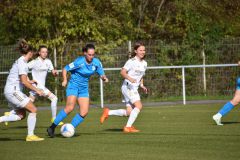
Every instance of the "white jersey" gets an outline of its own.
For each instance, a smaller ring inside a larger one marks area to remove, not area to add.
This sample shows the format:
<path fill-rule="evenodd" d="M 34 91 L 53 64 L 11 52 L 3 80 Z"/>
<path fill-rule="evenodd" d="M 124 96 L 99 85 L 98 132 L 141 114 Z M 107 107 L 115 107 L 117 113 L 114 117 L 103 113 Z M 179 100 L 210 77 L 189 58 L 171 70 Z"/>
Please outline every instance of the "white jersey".
<path fill-rule="evenodd" d="M 46 76 L 47 76 L 48 71 L 52 71 L 54 69 L 51 60 L 46 58 L 47 59 L 43 59 L 39 57 L 35 59 L 28 63 L 28 64 L 29 69 L 32 69 L 32 76 L 33 80 L 37 81 L 37 83 L 45 87 Z"/>
<path fill-rule="evenodd" d="M 136 80 L 136 83 L 131 83 L 129 80 L 125 79 L 123 83 L 133 87 L 133 88 L 138 89 L 138 88 L 140 84 L 140 82 L 142 78 L 145 74 L 145 73 L 147 66 L 147 62 L 144 60 L 139 60 L 139 58 L 135 57 L 130 59 L 125 63 L 126 64 L 122 67 L 127 70 L 127 75 Z"/>
<path fill-rule="evenodd" d="M 29 70 L 28 69 L 27 61 L 25 60 L 24 56 L 22 56 L 18 59 L 17 59 L 10 70 L 10 72 L 7 78 L 6 84 L 4 89 L 4 93 L 12 93 L 16 91 L 22 91 L 23 87 L 23 85 L 20 80 L 20 75 L 27 75 Z"/>

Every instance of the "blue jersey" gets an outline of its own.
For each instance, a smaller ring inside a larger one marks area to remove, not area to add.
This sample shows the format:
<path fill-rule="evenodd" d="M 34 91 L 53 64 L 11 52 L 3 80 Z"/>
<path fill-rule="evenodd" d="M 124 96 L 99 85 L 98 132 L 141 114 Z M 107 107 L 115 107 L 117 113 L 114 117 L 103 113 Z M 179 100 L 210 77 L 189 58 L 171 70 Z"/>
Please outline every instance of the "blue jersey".
<path fill-rule="evenodd" d="M 90 76 L 96 73 L 100 76 L 104 75 L 104 73 L 102 65 L 99 59 L 97 58 L 93 58 L 92 62 L 90 64 L 86 62 L 85 56 L 80 56 L 82 57 L 79 57 L 73 62 L 65 66 L 65 70 L 71 72 L 71 77 L 68 85 L 70 85 L 74 87 L 80 87 L 80 86 L 84 87 L 88 87 L 88 84 Z"/>

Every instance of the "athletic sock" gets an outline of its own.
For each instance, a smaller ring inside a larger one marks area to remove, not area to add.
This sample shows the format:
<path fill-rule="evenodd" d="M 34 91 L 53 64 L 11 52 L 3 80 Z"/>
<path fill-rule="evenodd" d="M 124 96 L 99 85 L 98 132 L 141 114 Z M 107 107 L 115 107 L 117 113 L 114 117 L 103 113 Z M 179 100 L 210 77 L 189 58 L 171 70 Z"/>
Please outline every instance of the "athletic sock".
<path fill-rule="evenodd" d="M 82 117 L 78 112 L 72 120 L 71 123 L 74 127 L 75 128 L 81 123 L 83 122 L 84 118 L 85 117 Z"/>
<path fill-rule="evenodd" d="M 127 123 L 126 127 L 131 127 L 134 122 L 136 119 L 140 111 L 139 109 L 135 107 L 131 112 Z"/>
<path fill-rule="evenodd" d="M 27 121 L 28 129 L 28 135 L 34 135 L 34 131 L 36 123 L 36 113 L 29 113 Z"/>
<path fill-rule="evenodd" d="M 234 106 L 230 101 L 228 102 L 220 109 L 218 113 L 219 113 L 223 116 L 230 112 L 234 107 Z"/>
<path fill-rule="evenodd" d="M 4 122 L 17 121 L 21 120 L 21 117 L 15 114 L 11 114 L 9 115 L 0 117 L 0 122 Z"/>
<path fill-rule="evenodd" d="M 109 110 L 108 116 L 109 115 L 122 116 L 127 116 L 127 113 L 125 109 L 120 109 L 116 110 Z"/>
<path fill-rule="evenodd" d="M 53 128 L 54 129 L 62 120 L 63 122 L 63 118 L 64 120 L 67 116 L 67 114 L 64 110 L 63 108 L 58 114 L 57 116 L 52 124 L 51 128 Z"/>

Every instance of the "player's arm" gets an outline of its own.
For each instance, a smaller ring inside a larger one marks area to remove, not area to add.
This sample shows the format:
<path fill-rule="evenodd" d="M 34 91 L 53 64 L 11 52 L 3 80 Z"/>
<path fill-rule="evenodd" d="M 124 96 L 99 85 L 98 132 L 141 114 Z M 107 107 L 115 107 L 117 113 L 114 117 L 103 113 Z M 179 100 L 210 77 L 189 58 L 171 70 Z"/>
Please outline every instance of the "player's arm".
<path fill-rule="evenodd" d="M 144 86 L 144 84 L 143 77 L 140 82 L 140 86 L 147 95 L 148 91 L 148 90 L 146 86 Z"/>
<path fill-rule="evenodd" d="M 39 90 L 30 83 L 29 80 L 28 76 L 24 74 L 22 74 L 21 76 L 20 74 L 20 79 L 23 85 L 29 89 L 34 91 L 41 96 L 43 95 L 43 91 Z"/>
<path fill-rule="evenodd" d="M 127 69 L 123 68 L 122 68 L 120 73 L 123 78 L 128 80 L 132 83 L 136 83 L 136 79 L 131 78 L 128 74 L 128 73 Z"/>
<path fill-rule="evenodd" d="M 105 74 L 103 68 L 102 64 L 99 60 L 98 63 L 98 65 L 96 71 L 97 73 L 103 81 L 107 83 L 108 81 L 109 83 L 109 80 Z"/>
<path fill-rule="evenodd" d="M 67 83 L 67 71 L 64 67 L 62 70 L 62 79 L 63 77 L 62 86 L 65 87 L 66 87 Z"/>
<path fill-rule="evenodd" d="M 75 61 L 65 66 L 62 70 L 62 79 L 63 77 L 62 86 L 65 87 L 66 87 L 68 81 L 67 78 L 67 72 L 74 70 L 78 68 L 79 68 L 79 67 L 81 60 L 80 58 L 77 58 Z"/>
<path fill-rule="evenodd" d="M 53 76 L 57 76 L 58 75 L 58 71 L 55 69 L 54 68 L 52 63 L 50 59 L 49 61 L 49 69 L 47 70 L 51 71 Z"/>

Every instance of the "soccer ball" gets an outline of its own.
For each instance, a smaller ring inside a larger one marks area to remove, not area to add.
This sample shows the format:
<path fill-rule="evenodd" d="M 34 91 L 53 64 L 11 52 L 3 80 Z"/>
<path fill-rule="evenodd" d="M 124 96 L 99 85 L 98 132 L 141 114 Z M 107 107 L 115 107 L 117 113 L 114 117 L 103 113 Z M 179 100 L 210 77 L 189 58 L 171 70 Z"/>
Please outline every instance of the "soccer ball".
<path fill-rule="evenodd" d="M 69 138 L 73 136 L 75 132 L 75 129 L 73 125 L 69 123 L 64 124 L 61 128 L 61 133 L 63 137 L 65 137 Z"/>

